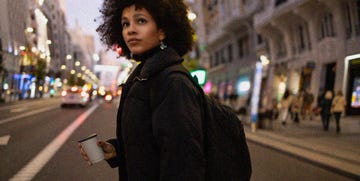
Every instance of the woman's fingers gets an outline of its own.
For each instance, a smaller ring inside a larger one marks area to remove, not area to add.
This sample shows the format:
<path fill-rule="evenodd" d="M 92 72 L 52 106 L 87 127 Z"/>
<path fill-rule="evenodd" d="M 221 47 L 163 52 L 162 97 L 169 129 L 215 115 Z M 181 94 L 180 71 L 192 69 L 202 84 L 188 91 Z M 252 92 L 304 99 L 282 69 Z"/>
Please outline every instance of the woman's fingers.
<path fill-rule="evenodd" d="M 99 146 L 103 149 L 104 153 L 104 156 L 106 160 L 110 159 L 116 156 L 116 151 L 113 145 L 109 143 L 102 141 L 98 141 L 97 145 L 98 143 L 98 147 Z"/>
<path fill-rule="evenodd" d="M 82 147 L 81 144 L 78 144 L 79 150 L 80 148 L 80 153 L 82 157 L 85 161 L 90 162 L 90 165 L 91 163 L 89 160 L 89 159 L 86 153 Z"/>

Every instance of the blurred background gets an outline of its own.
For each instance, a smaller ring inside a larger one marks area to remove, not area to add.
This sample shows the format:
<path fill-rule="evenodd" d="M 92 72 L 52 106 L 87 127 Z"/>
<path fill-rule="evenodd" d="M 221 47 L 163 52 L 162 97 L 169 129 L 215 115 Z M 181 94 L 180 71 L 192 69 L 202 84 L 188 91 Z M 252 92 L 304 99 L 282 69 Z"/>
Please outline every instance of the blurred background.
<path fill-rule="evenodd" d="M 254 0 L 250 1 L 244 0 L 221 1 L 213 0 L 186 0 L 189 7 L 189 16 L 196 31 L 194 37 L 196 44 L 192 52 L 186 55 L 184 65 L 200 79 L 206 93 L 216 95 L 223 103 L 231 104 L 237 109 L 249 103 L 253 95 L 256 99 L 256 106 L 269 107 L 273 101 L 279 101 L 286 90 L 295 95 L 305 92 L 313 94 L 315 100 L 321 97 L 326 90 L 336 91 L 341 90 L 347 99 L 347 114 L 360 114 L 360 75 L 359 68 L 360 2 L 355 0 Z M 121 50 L 108 50 L 101 43 L 95 30 L 99 23 L 101 0 L 94 0 L 90 2 L 83 0 L 19 0 L 15 1 L 1 0 L 0 79 L 0 102 L 7 102 L 57 95 L 64 86 L 78 85 L 97 90 L 101 86 L 107 89 L 115 90 L 118 85 L 124 82 L 134 63 L 118 55 Z"/>
<path fill-rule="evenodd" d="M 189 5 L 188 16 L 196 32 L 194 36 L 195 44 L 192 51 L 185 55 L 183 64 L 198 80 L 205 92 L 232 108 L 244 124 L 253 166 L 252 180 L 300 180 L 360 180 L 360 13 L 360 0 L 183 0 Z M 105 161 L 90 167 L 80 157 L 77 147 L 77 140 L 95 132 L 104 140 L 115 136 L 117 111 L 121 93 L 121 85 L 138 63 L 121 56 L 121 47 L 108 48 L 101 44 L 96 29 L 101 20 L 99 10 L 103 0 L 0 0 L 0 180 L 118 180 L 117 169 L 109 169 Z M 335 118 L 330 115 L 330 125 L 328 130 L 323 129 L 320 104 L 326 91 L 342 92 L 346 100 L 346 107 L 340 122 L 341 130 L 335 130 Z M 284 97 L 291 97 L 286 125 L 280 123 L 278 117 Z M 84 109 L 78 109 L 75 105 L 79 105 Z"/>

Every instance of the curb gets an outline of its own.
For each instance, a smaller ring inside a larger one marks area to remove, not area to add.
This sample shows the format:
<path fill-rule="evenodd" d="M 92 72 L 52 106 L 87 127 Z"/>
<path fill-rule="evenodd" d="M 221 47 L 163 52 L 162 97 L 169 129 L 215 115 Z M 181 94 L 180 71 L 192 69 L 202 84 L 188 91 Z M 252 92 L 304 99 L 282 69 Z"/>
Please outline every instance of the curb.
<path fill-rule="evenodd" d="M 297 158 L 303 160 L 331 171 L 356 180 L 360 180 L 360 164 L 345 160 L 328 154 L 324 154 L 315 150 L 309 149 L 304 147 L 299 144 L 286 142 L 284 141 L 274 139 L 261 133 L 267 131 L 258 131 L 254 133 L 249 130 L 249 128 L 245 128 L 245 132 L 247 140 L 256 144 L 264 146 L 268 148 L 273 149 Z M 272 134 L 271 132 L 267 134 Z"/>

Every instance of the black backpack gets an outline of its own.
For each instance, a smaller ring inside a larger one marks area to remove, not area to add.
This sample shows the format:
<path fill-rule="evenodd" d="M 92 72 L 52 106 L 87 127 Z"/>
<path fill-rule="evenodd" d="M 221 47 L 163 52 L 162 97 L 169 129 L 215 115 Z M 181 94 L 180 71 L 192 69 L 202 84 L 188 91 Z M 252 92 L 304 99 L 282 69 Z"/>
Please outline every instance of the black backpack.
<path fill-rule="evenodd" d="M 215 181 L 223 180 L 230 181 L 246 181 L 250 180 L 252 170 L 250 156 L 245 136 L 243 125 L 233 110 L 229 107 L 220 104 L 213 98 L 206 95 L 203 90 L 186 69 L 181 64 L 177 64 L 169 67 L 155 76 L 157 81 L 164 81 L 168 75 L 175 73 L 179 73 L 189 78 L 197 88 L 202 95 L 203 99 L 204 115 L 203 125 L 204 137 L 204 153 L 207 161 L 206 168 L 206 180 Z M 157 82 L 153 82 L 152 85 L 156 86 Z"/>

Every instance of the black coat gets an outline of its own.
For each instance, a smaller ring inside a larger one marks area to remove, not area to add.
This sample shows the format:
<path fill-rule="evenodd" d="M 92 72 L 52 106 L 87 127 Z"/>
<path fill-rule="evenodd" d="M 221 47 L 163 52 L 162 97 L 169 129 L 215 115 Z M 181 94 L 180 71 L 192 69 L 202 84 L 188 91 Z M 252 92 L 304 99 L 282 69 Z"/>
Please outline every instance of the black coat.
<path fill-rule="evenodd" d="M 108 140 L 116 147 L 118 157 L 107 161 L 113 167 L 119 166 L 119 177 L 121 181 L 134 180 L 145 181 L 158 180 L 203 180 L 205 171 L 205 160 L 203 152 L 203 137 L 201 121 L 201 95 L 189 79 L 182 75 L 178 74 L 172 74 L 164 80 L 160 82 L 155 80 L 157 74 L 169 66 L 182 61 L 181 57 L 171 48 L 167 48 L 156 53 L 151 57 L 139 65 L 131 74 L 122 89 L 122 94 L 117 117 L 117 139 Z"/>
<path fill-rule="evenodd" d="M 320 105 L 321 111 L 321 116 L 326 117 L 330 115 L 331 113 L 331 111 L 332 99 L 328 99 L 324 98 L 320 101 L 319 107 Z"/>

